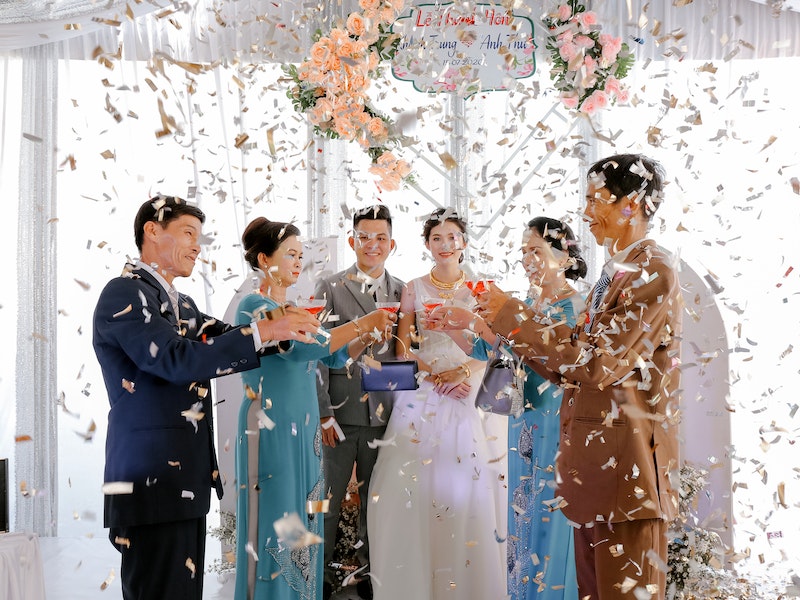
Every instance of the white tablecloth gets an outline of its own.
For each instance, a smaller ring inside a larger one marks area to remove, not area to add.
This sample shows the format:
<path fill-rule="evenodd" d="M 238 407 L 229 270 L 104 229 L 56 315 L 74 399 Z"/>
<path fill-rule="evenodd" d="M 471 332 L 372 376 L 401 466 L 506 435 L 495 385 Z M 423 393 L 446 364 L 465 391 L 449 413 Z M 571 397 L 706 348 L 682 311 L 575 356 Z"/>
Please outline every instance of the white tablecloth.
<path fill-rule="evenodd" d="M 15 533 L 0 534 L 0 598 L 7 600 L 45 600 L 45 593 L 42 558 L 40 552 L 38 538 L 35 534 Z"/>

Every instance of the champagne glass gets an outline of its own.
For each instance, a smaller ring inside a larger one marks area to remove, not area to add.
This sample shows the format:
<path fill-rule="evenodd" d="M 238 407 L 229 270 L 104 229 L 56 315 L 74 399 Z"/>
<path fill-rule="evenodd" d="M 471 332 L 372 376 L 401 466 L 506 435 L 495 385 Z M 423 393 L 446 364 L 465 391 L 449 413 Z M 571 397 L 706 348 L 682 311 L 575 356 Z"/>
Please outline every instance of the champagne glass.
<path fill-rule="evenodd" d="M 316 299 L 312 298 L 298 298 L 296 303 L 297 307 L 305 310 L 315 316 L 322 312 L 326 305 L 326 299 Z M 330 334 L 324 327 L 320 327 L 316 330 L 316 334 L 323 336 L 327 342 L 330 338 Z"/>
<path fill-rule="evenodd" d="M 480 279 L 475 281 L 469 280 L 465 282 L 468 288 L 469 288 L 473 295 L 477 295 L 489 289 L 489 286 L 494 283 L 494 279 Z"/>
<path fill-rule="evenodd" d="M 323 299 L 315 299 L 313 298 L 305 299 L 302 298 L 297 300 L 297 306 L 307 311 L 313 315 L 317 315 L 324 309 L 326 305 L 326 301 Z"/>
<path fill-rule="evenodd" d="M 376 302 L 376 306 L 378 309 L 393 313 L 398 313 L 400 306 L 400 302 Z"/>

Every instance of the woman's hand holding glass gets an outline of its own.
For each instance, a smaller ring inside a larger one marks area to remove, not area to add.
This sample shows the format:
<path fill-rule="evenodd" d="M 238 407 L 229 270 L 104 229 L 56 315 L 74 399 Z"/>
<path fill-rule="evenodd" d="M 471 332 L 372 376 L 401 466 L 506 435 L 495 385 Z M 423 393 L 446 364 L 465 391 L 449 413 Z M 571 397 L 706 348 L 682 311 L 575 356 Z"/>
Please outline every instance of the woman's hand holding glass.
<path fill-rule="evenodd" d="M 310 343 L 315 341 L 311 334 L 317 331 L 320 327 L 319 321 L 308 312 L 299 308 L 290 306 L 283 306 L 283 315 L 277 318 L 258 320 L 259 334 L 263 342 L 269 341 L 294 340 Z"/>
<path fill-rule="evenodd" d="M 456 330 L 473 329 L 475 321 L 477 317 L 472 311 L 464 307 L 456 306 L 439 306 L 430 311 L 427 316 L 427 323 L 429 328 L 442 331 L 451 330 Z"/>
<path fill-rule="evenodd" d="M 393 312 L 379 308 L 354 321 L 360 340 L 367 344 L 392 338 L 392 329 L 397 320 L 397 314 Z"/>

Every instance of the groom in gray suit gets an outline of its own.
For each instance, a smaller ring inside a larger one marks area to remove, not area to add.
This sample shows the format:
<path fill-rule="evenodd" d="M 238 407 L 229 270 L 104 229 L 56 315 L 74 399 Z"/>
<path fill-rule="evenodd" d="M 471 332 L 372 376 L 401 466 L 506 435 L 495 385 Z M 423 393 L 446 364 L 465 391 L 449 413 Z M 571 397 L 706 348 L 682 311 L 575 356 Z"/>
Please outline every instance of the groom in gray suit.
<path fill-rule="evenodd" d="M 377 457 L 378 448 L 369 448 L 368 443 L 383 436 L 391 407 L 391 392 L 371 392 L 366 399 L 361 388 L 361 372 L 360 368 L 330 369 L 319 363 L 318 396 L 323 438 L 323 458 L 325 485 L 330 494 L 330 507 L 324 518 L 324 547 L 325 563 L 324 600 L 330 598 L 335 582 L 335 570 L 330 565 L 333 558 L 341 504 L 346 492 L 355 465 L 360 501 L 359 539 L 362 543 L 357 550 L 357 556 L 362 565 L 368 565 L 369 553 L 366 517 L 370 477 Z M 314 297 L 327 299 L 326 309 L 340 318 L 331 325 L 338 326 L 362 316 L 376 309 L 376 302 L 399 302 L 404 284 L 385 270 L 384 263 L 396 246 L 392 236 L 392 219 L 389 209 L 382 204 L 356 211 L 353 217 L 353 230 L 349 243 L 356 255 L 356 263 L 349 268 L 319 282 Z M 372 591 L 369 578 L 365 577 L 357 583 L 357 592 L 361 598 L 372 599 Z M 393 338 L 384 353 L 375 352 L 375 360 L 393 360 L 395 355 Z"/>

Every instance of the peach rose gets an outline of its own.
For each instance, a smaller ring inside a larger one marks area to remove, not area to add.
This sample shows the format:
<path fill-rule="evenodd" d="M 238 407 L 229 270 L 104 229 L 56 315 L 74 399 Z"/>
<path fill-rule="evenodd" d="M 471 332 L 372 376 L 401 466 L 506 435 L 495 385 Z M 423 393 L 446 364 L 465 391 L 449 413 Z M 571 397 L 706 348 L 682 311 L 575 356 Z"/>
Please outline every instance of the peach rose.
<path fill-rule="evenodd" d="M 310 52 L 310 57 L 311 61 L 318 65 L 324 65 L 327 61 L 333 49 L 333 45 L 330 38 L 326 37 L 322 37 L 312 45 Z"/>
<path fill-rule="evenodd" d="M 365 23 L 364 19 L 361 14 L 355 12 L 350 14 L 347 20 L 346 24 L 346 28 L 350 34 L 355 36 L 359 36 L 363 35 L 366 29 Z"/>
<path fill-rule="evenodd" d="M 359 0 L 359 5 L 362 10 L 376 10 L 380 5 L 380 0 Z"/>
<path fill-rule="evenodd" d="M 372 117 L 367 124 L 367 131 L 369 136 L 374 139 L 374 141 L 380 144 L 386 141 L 388 137 L 388 129 L 385 122 L 380 117 Z"/>

